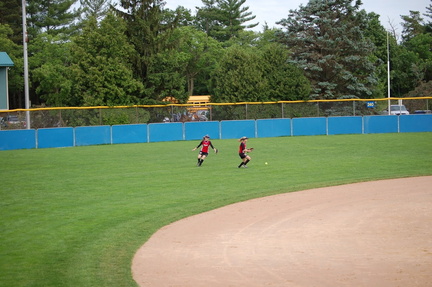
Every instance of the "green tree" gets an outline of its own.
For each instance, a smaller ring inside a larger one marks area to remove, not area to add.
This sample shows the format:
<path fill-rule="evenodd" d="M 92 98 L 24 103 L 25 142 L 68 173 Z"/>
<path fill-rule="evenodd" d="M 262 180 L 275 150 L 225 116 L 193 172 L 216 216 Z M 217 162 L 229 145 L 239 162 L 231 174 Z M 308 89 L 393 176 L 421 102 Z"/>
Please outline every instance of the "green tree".
<path fill-rule="evenodd" d="M 312 83 L 312 99 L 353 98 L 357 97 L 361 98 L 370 97 L 377 82 L 374 72 L 375 68 L 369 57 L 373 52 L 374 47 L 370 40 L 364 37 L 363 31 L 366 25 L 364 14 L 358 12 L 362 1 L 358 0 L 352 5 L 350 0 L 336 0 L 332 1 L 320 0 L 311 0 L 306 6 L 302 6 L 297 10 L 291 10 L 287 19 L 283 19 L 278 23 L 286 29 L 279 34 L 280 41 L 292 50 L 293 62 L 305 71 L 306 76 Z"/>
<path fill-rule="evenodd" d="M 213 30 L 217 30 L 219 25 L 220 12 L 217 6 L 216 0 L 201 0 L 204 5 L 203 7 L 196 7 L 197 11 L 195 19 L 195 24 L 198 29 L 204 31 L 208 36 L 213 36 Z"/>
<path fill-rule="evenodd" d="M 390 55 L 391 75 L 391 97 L 403 97 L 407 93 L 415 88 L 419 83 L 423 75 L 419 65 L 420 60 L 418 56 L 415 52 L 407 50 L 403 45 L 399 45 L 390 50 L 394 53 Z"/>
<path fill-rule="evenodd" d="M 432 41 L 432 35 L 428 34 L 420 34 L 391 49 L 390 59 L 391 65 L 391 92 L 392 96 L 399 97 L 407 96 L 409 92 L 413 90 L 418 86 L 431 80 L 432 74 L 432 59 L 431 55 Z"/>
<path fill-rule="evenodd" d="M 182 102 L 187 101 L 186 82 L 185 71 L 184 73 L 186 59 L 183 54 L 173 49 L 169 49 L 161 52 L 153 56 L 148 75 L 148 80 L 147 82 L 152 84 L 148 87 L 147 93 L 151 89 L 152 99 L 158 101 L 162 101 L 167 97 L 173 97 Z"/>
<path fill-rule="evenodd" d="M 289 51 L 282 45 L 278 43 L 268 43 L 267 45 L 259 47 L 249 47 L 234 45 L 228 48 L 219 62 L 213 75 L 214 83 L 214 94 L 211 101 L 220 102 L 258 102 L 273 101 L 296 100 L 304 100 L 308 99 L 310 92 L 310 83 L 301 70 L 289 62 Z"/>
<path fill-rule="evenodd" d="M 235 45 L 248 47 L 249 46 L 258 47 L 258 46 L 263 43 L 261 42 L 260 41 L 262 34 L 254 31 L 246 30 L 242 30 L 244 31 L 239 31 L 235 37 L 231 37 L 228 41 L 223 42 L 223 47 L 227 47 Z M 270 42 L 267 42 L 263 45 L 266 45 Z"/>
<path fill-rule="evenodd" d="M 420 58 L 418 63 L 419 69 L 422 73 L 421 82 L 426 82 L 432 80 L 432 34 L 423 33 L 416 36 L 412 38 L 408 41 L 403 44 L 409 50 L 415 53 Z"/>
<path fill-rule="evenodd" d="M 194 26 L 195 17 L 192 15 L 191 10 L 186 8 L 182 6 L 178 6 L 175 10 L 165 9 L 163 14 L 164 20 L 162 20 L 166 23 L 176 23 L 178 27 L 187 26 Z"/>
<path fill-rule="evenodd" d="M 8 34 L 7 37 L 17 44 L 22 44 L 23 37 L 22 34 L 22 10 L 21 1 L 13 0 L 2 0 L 0 3 L 0 24 L 8 25 L 12 30 L 13 32 Z"/>
<path fill-rule="evenodd" d="M 416 36 L 425 32 L 425 27 L 423 24 L 423 19 L 421 16 L 419 11 L 410 11 L 410 15 L 402 15 L 401 17 L 403 21 L 402 24 L 403 29 L 402 34 L 402 38 L 403 42 L 409 41 L 412 38 Z"/>
<path fill-rule="evenodd" d="M 429 4 L 426 8 L 426 13 L 422 14 L 428 19 L 425 19 L 426 23 L 425 24 L 425 32 L 428 33 L 432 33 L 432 21 L 431 23 L 432 15 L 432 4 Z M 432 0 L 429 1 L 432 3 Z M 426 20 L 429 19 L 429 21 Z"/>
<path fill-rule="evenodd" d="M 78 17 L 80 13 L 80 9 L 73 9 L 73 6 L 77 0 L 32 0 L 27 3 L 28 30 L 29 35 L 35 38 L 37 34 L 45 32 L 53 35 L 61 33 L 66 34 L 71 34 L 75 31 L 74 22 Z"/>
<path fill-rule="evenodd" d="M 79 105 L 89 106 L 106 105 L 110 106 L 119 105 L 130 105 L 138 103 L 138 98 L 141 94 L 143 89 L 142 83 L 134 78 L 132 71 L 132 64 L 129 62 L 134 51 L 132 46 L 128 42 L 125 34 L 126 26 L 123 20 L 110 13 L 98 24 L 95 18 L 91 18 L 87 23 L 82 34 L 74 38 L 71 49 L 72 53 L 72 63 L 71 67 L 73 84 L 72 93 L 76 101 Z"/>
<path fill-rule="evenodd" d="M 249 11 L 249 6 L 243 6 L 247 0 L 203 0 L 205 7 L 198 8 L 196 20 L 197 22 L 197 26 L 204 31 L 210 36 L 222 42 L 226 41 L 238 35 L 240 31 L 250 28 L 256 27 L 259 23 L 249 24 L 244 24 L 257 18 Z"/>
<path fill-rule="evenodd" d="M 127 27 L 126 31 L 128 39 L 133 46 L 136 52 L 133 56 L 132 62 L 134 75 L 140 78 L 144 85 L 144 89 L 143 97 L 147 99 L 158 99 L 163 92 L 164 86 L 160 84 L 158 77 L 152 76 L 151 73 L 159 73 L 156 63 L 160 63 L 161 58 L 158 54 L 176 47 L 176 43 L 170 42 L 170 38 L 179 21 L 180 15 L 173 16 L 173 14 L 164 9 L 164 2 L 159 0 L 121 0 L 120 4 L 123 9 L 116 9 L 117 14 L 125 20 Z"/>
<path fill-rule="evenodd" d="M 365 14 L 367 21 L 367 25 L 364 30 L 364 35 L 374 44 L 375 48 L 373 53 L 369 57 L 372 62 L 376 64 L 376 69 L 374 72 L 377 77 L 378 84 L 377 84 L 372 92 L 371 98 L 378 98 L 387 97 L 388 89 L 388 72 L 387 68 L 388 58 L 387 47 L 390 46 L 392 57 L 393 55 L 393 47 L 397 47 L 397 42 L 392 33 L 386 31 L 379 21 L 379 15 L 372 12 Z M 365 11 L 361 11 L 361 13 L 367 13 Z"/>
<path fill-rule="evenodd" d="M 82 15 L 80 16 L 84 19 L 88 19 L 92 17 L 97 19 L 99 21 L 107 14 L 110 8 L 110 5 L 112 5 L 111 0 L 80 0 L 81 8 Z"/>
<path fill-rule="evenodd" d="M 429 82 L 423 82 L 413 90 L 408 93 L 407 96 L 410 97 L 429 97 L 432 93 L 432 81 L 427 81 Z M 411 102 L 410 103 L 410 109 L 417 110 L 431 110 L 432 108 L 432 104 L 430 101 L 426 101 L 426 103 L 423 101 L 413 101 Z"/>
<path fill-rule="evenodd" d="M 272 43 L 263 48 L 262 55 L 262 64 L 264 68 L 264 77 L 267 81 L 266 96 L 262 101 L 279 101 L 302 100 L 307 100 L 310 94 L 310 85 L 309 80 L 305 77 L 300 69 L 288 62 L 289 58 L 289 54 L 286 48 L 277 43 Z"/>
<path fill-rule="evenodd" d="M 0 24 L 0 51 L 6 52 L 14 63 L 14 66 L 9 68 L 8 74 L 9 96 L 9 108 L 24 108 L 24 99 L 23 92 L 24 88 L 23 69 L 23 55 L 22 46 L 18 45 L 13 41 L 11 36 L 15 34 L 9 25 Z"/>
<path fill-rule="evenodd" d="M 257 17 L 250 12 L 248 6 L 243 6 L 247 0 L 219 0 L 219 6 L 223 16 L 222 20 L 223 28 L 219 33 L 221 39 L 227 40 L 238 35 L 239 32 L 247 28 L 252 28 L 256 27 L 260 23 L 245 25 L 245 23 L 253 20 Z"/>
<path fill-rule="evenodd" d="M 213 74 L 214 84 L 214 92 L 211 98 L 211 102 L 235 102 L 256 101 L 260 101 L 266 93 L 266 89 L 268 86 L 268 82 L 264 75 L 264 71 L 261 64 L 261 60 L 256 48 L 249 48 L 237 46 L 236 45 L 228 48 L 218 63 L 218 65 Z"/>
<path fill-rule="evenodd" d="M 0 3 L 0 50 L 8 53 L 14 63 L 14 67 L 10 67 L 8 74 L 9 83 L 9 108 L 21 108 L 25 107 L 24 100 L 23 57 L 23 50 L 22 45 L 23 41 L 22 28 L 22 10 L 21 1 L 13 0 L 2 0 Z"/>
<path fill-rule="evenodd" d="M 219 57 L 222 52 L 222 48 L 219 42 L 208 36 L 203 32 L 199 31 L 192 27 L 181 27 L 175 31 L 174 37 L 177 37 L 179 45 L 176 51 L 181 54 L 183 61 L 184 74 L 187 80 L 187 87 L 188 95 L 190 96 L 194 94 L 196 78 L 204 79 L 209 77 L 207 77 L 214 68 Z M 205 86 L 208 84 L 204 82 L 200 86 Z M 208 87 L 204 88 L 208 90 Z"/>
<path fill-rule="evenodd" d="M 392 95 L 402 97 L 406 96 L 417 87 L 422 85 L 432 79 L 432 56 L 431 52 L 432 46 L 432 34 L 427 33 L 427 27 L 420 16 L 420 13 L 416 11 L 410 11 L 410 16 L 402 16 L 403 21 L 402 25 L 404 28 L 402 36 L 403 41 L 395 48 L 391 49 L 391 55 Z"/>
<path fill-rule="evenodd" d="M 30 75 L 32 80 L 32 90 L 34 93 L 32 103 L 37 104 L 43 102 L 52 106 L 65 106 L 74 104 L 70 96 L 72 84 L 70 77 L 70 42 L 60 35 L 53 35 L 46 33 L 41 33 L 34 39 L 29 47 L 29 53 L 31 56 L 29 60 Z"/>

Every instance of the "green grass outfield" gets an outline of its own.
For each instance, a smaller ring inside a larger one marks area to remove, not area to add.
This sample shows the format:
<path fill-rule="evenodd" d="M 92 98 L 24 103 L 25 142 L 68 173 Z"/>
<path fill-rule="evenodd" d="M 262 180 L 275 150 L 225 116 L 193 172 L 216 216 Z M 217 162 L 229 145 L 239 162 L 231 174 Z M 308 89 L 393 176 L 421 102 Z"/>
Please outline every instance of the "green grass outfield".
<path fill-rule="evenodd" d="M 382 179 L 428 175 L 432 175 L 432 133 L 391 134 L 292 137 L 249 139 L 248 147 L 255 147 L 249 169 L 238 169 L 239 159 L 237 152 L 239 143 L 235 140 L 213 140 L 213 144 L 221 151 L 218 155 L 211 153 L 201 168 L 195 166 L 198 151 L 191 151 L 200 141 L 188 141 L 30 150 L 0 151 L 0 218 L 0 286 L 136 286 L 131 275 L 131 261 L 136 250 L 157 230 L 167 224 L 185 217 L 236 202 L 258 197 L 319 187 Z"/>

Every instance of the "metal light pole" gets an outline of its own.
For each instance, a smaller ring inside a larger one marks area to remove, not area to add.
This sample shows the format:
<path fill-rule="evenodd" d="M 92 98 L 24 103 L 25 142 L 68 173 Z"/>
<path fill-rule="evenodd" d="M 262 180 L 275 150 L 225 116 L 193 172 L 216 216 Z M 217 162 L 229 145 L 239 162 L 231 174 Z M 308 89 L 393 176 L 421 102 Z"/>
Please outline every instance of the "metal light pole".
<path fill-rule="evenodd" d="M 390 100 L 390 65 L 389 48 L 389 34 L 387 31 L 387 72 L 388 90 L 388 115 L 392 114 L 391 113 L 390 108 L 391 105 Z"/>
<path fill-rule="evenodd" d="M 22 0 L 22 9 L 23 41 L 24 63 L 24 78 L 25 98 L 26 120 L 26 128 L 30 130 L 30 114 L 29 110 L 30 106 L 29 95 L 28 72 L 28 58 L 27 47 L 28 37 L 27 33 L 26 12 L 26 1 Z"/>

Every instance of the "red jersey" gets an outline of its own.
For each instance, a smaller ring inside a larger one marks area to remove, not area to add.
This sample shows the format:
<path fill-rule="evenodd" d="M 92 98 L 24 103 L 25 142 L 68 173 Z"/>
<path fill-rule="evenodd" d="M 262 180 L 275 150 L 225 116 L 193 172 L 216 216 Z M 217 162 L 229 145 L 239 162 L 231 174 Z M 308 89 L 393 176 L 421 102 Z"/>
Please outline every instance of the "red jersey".
<path fill-rule="evenodd" d="M 246 148 L 246 143 L 242 142 L 239 147 L 239 153 L 244 153 L 244 151 Z"/>
<path fill-rule="evenodd" d="M 213 145 L 212 145 L 211 141 L 207 140 L 203 140 L 197 147 L 198 149 L 202 144 L 201 152 L 208 153 L 209 146 L 214 149 Z"/>

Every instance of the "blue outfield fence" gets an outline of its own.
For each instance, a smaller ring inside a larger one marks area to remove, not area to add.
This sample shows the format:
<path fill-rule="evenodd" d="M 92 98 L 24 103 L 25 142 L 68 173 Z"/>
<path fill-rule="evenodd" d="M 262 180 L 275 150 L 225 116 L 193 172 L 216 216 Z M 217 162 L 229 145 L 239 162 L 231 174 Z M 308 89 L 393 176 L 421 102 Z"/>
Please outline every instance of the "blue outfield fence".
<path fill-rule="evenodd" d="M 192 140 L 201 139 L 203 135 L 208 134 L 213 139 L 231 139 L 246 136 L 252 138 L 258 138 L 288 136 L 303 136 L 349 134 L 397 133 L 416 132 L 432 132 L 432 115 L 428 114 L 397 116 L 390 115 L 372 116 L 322 117 L 310 118 L 276 119 L 213 121 L 206 122 L 162 123 L 103 126 L 96 126 L 56 128 L 46 128 L 34 130 L 12 130 L 0 131 L 0 150 L 9 150 L 43 148 L 67 147 L 93 145 L 110 144 L 141 143 L 169 141 Z"/>
<path fill-rule="evenodd" d="M 353 116 L 351 117 L 334 117 L 328 118 L 327 123 L 328 128 L 327 129 L 327 134 L 329 135 L 348 134 L 362 134 L 363 132 L 363 117 L 357 116 Z"/>
<path fill-rule="evenodd" d="M 75 129 L 71 127 L 64 128 L 53 128 L 37 129 L 37 138 L 38 148 L 44 148 L 65 147 L 72 147 L 75 145 L 74 136 Z M 1 138 L 1 133 L 0 136 Z"/>
<path fill-rule="evenodd" d="M 36 142 L 36 130 L 9 130 L 7 131 L 0 131 L 0 150 L 6 150 L 27 149 L 32 149 L 37 147 Z"/>

